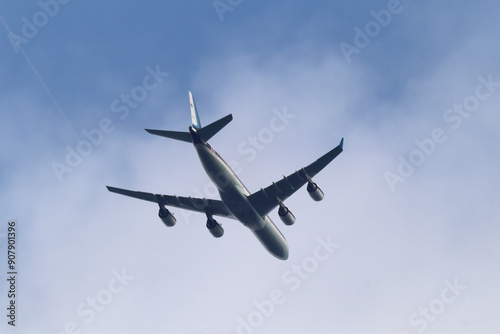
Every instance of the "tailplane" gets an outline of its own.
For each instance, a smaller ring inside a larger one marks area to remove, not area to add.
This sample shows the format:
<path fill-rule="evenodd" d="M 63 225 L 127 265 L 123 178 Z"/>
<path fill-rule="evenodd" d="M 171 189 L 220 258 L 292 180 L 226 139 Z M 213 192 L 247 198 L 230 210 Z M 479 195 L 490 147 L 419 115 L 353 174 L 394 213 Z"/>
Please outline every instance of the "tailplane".
<path fill-rule="evenodd" d="M 196 132 L 203 141 L 207 141 L 211 138 L 230 122 L 232 119 L 232 115 L 230 114 L 210 124 L 205 127 L 202 127 L 201 124 L 196 106 L 194 98 L 191 92 L 189 90 L 190 105 L 192 126 Z M 192 135 L 188 132 L 182 132 L 174 131 L 158 130 L 144 129 L 149 133 L 160 136 L 182 141 L 188 142 L 192 143 Z"/>

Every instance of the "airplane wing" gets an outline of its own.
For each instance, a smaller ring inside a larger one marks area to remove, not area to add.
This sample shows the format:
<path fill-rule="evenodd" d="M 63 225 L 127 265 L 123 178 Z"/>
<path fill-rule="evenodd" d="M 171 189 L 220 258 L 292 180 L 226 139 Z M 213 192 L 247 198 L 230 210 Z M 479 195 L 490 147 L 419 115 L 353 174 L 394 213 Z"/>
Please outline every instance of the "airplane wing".
<path fill-rule="evenodd" d="M 218 200 L 196 198 L 165 195 L 136 191 L 134 191 L 118 188 L 107 186 L 107 189 L 112 192 L 135 198 L 173 207 L 194 211 L 207 214 L 229 218 L 236 219 L 233 215 L 227 208 L 222 201 Z"/>
<path fill-rule="evenodd" d="M 279 201 L 283 201 L 289 197 L 305 184 L 308 182 L 308 178 L 312 178 L 317 174 L 343 151 L 343 137 L 339 145 L 309 165 L 287 176 L 284 176 L 279 182 L 274 182 L 269 186 L 248 196 L 250 202 L 261 216 L 265 216 L 266 215 L 279 205 Z"/>

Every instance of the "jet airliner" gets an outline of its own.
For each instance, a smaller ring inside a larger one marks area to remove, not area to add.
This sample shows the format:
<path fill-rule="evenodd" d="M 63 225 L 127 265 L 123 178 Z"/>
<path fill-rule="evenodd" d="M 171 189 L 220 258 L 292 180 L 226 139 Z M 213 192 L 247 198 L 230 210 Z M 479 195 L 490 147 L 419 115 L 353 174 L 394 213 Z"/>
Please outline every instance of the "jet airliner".
<path fill-rule="evenodd" d="M 203 167 L 220 194 L 220 200 L 166 195 L 129 190 L 107 186 L 108 191 L 159 204 L 159 217 L 166 226 L 171 227 L 176 224 L 176 219 L 166 206 L 179 208 L 204 213 L 207 218 L 206 226 L 211 234 L 217 238 L 223 236 L 224 231 L 221 225 L 212 216 L 218 216 L 238 220 L 252 232 L 266 249 L 278 259 L 285 260 L 289 257 L 288 243 L 280 231 L 267 215 L 278 206 L 278 215 L 285 225 L 292 225 L 295 221 L 295 215 L 282 203 L 300 188 L 307 183 L 307 191 L 313 200 L 318 201 L 323 200 L 324 192 L 311 179 L 317 174 L 343 151 L 343 137 L 338 146 L 328 152 L 312 163 L 256 192 L 250 193 L 233 171 L 208 142 L 209 140 L 232 120 L 232 115 L 230 114 L 206 126 L 202 127 L 193 95 L 189 92 L 192 125 L 188 127 L 188 132 L 157 130 L 145 129 L 150 133 L 156 135 L 186 142 L 193 144 Z"/>

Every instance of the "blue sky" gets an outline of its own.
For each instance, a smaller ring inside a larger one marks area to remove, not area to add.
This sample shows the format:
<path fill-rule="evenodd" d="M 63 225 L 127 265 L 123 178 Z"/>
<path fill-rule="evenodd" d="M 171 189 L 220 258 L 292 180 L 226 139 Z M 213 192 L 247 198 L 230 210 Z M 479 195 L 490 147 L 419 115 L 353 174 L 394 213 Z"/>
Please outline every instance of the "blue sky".
<path fill-rule="evenodd" d="M 495 2 L 397 0 L 342 2 L 259 2 L 239 1 L 109 2 L 1 1 L 0 70 L 0 159 L 0 247 L 5 255 L 7 222 L 15 219 L 18 229 L 18 317 L 15 329 L 1 321 L 2 333 L 110 333 L 165 332 L 193 334 L 262 333 L 474 333 L 499 331 L 499 210 L 498 182 L 500 79 L 497 12 L 500 6 Z M 290 243 L 290 259 L 284 263 L 270 256 L 242 224 L 220 218 L 227 233 L 217 241 L 206 231 L 204 215 L 173 210 L 179 222 L 173 229 L 162 225 L 154 205 L 107 193 L 105 185 L 176 195 L 218 197 L 190 145 L 149 135 L 143 128 L 185 130 L 189 125 L 188 89 L 194 93 L 203 125 L 232 112 L 234 121 L 210 141 L 220 154 L 236 167 L 239 177 L 252 192 L 317 159 L 345 137 L 345 151 L 315 179 L 325 193 L 325 200 L 316 204 L 303 189 L 286 201 L 298 220 L 294 226 L 283 226 L 275 211 L 271 217 Z M 283 115 L 283 127 L 250 156 L 251 137 L 260 137 L 278 115 Z M 7 306 L 6 285 L 2 277 L 0 302 Z M 341 45 L 358 50 L 346 56 Z M 232 10 L 218 13 L 215 4 Z M 6 255 L 1 256 L 0 265 L 6 269 Z M 12 43 L 15 34 L 21 42 L 20 47 Z"/>

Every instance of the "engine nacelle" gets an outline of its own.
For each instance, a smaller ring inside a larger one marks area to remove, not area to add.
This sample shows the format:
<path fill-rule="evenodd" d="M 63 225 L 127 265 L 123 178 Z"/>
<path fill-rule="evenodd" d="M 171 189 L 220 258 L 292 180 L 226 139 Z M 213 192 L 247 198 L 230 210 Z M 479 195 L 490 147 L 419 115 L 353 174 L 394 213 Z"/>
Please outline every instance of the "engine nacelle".
<path fill-rule="evenodd" d="M 166 226 L 171 227 L 175 225 L 176 223 L 176 219 L 172 213 L 167 209 L 165 208 L 160 208 L 158 215 L 162 221 Z"/>
<path fill-rule="evenodd" d="M 215 238 L 219 238 L 223 236 L 224 232 L 224 230 L 220 224 L 215 220 L 214 219 L 209 217 L 207 220 L 207 224 L 206 225 L 209 231 Z"/>
<path fill-rule="evenodd" d="M 307 186 L 307 190 L 312 199 L 316 201 L 320 201 L 324 198 L 324 194 L 322 190 L 318 187 L 316 183 L 312 182 L 309 182 Z"/>
<path fill-rule="evenodd" d="M 278 213 L 278 214 L 280 218 L 284 224 L 289 226 L 294 224 L 296 219 L 292 212 L 285 206 L 281 204 Z"/>

